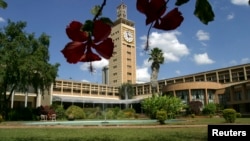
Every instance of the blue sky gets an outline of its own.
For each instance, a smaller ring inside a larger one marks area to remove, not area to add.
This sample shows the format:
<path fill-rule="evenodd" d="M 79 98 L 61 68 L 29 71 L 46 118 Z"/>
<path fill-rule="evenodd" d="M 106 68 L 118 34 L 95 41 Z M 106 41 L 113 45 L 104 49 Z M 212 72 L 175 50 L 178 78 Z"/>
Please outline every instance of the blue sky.
<path fill-rule="evenodd" d="M 177 29 L 169 32 L 152 29 L 150 36 L 150 47 L 160 47 L 164 51 L 165 62 L 161 67 L 158 79 L 163 79 L 170 78 L 217 69 L 250 62 L 250 27 L 249 29 L 250 21 L 249 15 L 250 11 L 250 6 L 248 6 L 248 0 L 209 0 L 215 13 L 215 20 L 207 25 L 202 24 L 193 14 L 194 8 L 194 0 L 190 0 L 190 2 L 180 7 L 180 10 L 184 16 L 184 20 L 181 26 Z M 87 68 L 88 63 L 68 64 L 60 51 L 64 48 L 65 44 L 70 41 L 65 32 L 66 26 L 73 20 L 77 20 L 83 22 L 88 19 L 92 19 L 93 17 L 90 12 L 91 8 L 95 5 L 102 3 L 102 0 L 21 0 L 7 0 L 8 5 L 7 9 L 0 9 L 0 28 L 6 26 L 8 18 L 12 21 L 23 21 L 27 22 L 26 32 L 30 33 L 34 33 L 38 36 L 44 33 L 50 36 L 50 61 L 52 64 L 57 63 L 61 64 L 58 74 L 58 78 L 63 79 L 70 79 L 78 81 L 86 81 L 94 83 L 102 83 L 101 67 L 108 64 L 108 60 L 103 59 L 93 64 L 96 69 L 95 73 L 90 73 Z M 150 62 L 147 61 L 148 56 L 143 49 L 148 28 L 145 24 L 145 16 L 136 10 L 136 0 L 123 0 L 128 8 L 128 19 L 134 21 L 136 30 L 137 62 L 137 82 L 148 82 L 150 77 Z M 107 16 L 114 20 L 116 19 L 116 8 L 121 2 L 121 0 L 107 0 L 107 4 L 103 12 L 103 16 Z M 174 8 L 174 3 L 168 3 L 168 10 Z"/>

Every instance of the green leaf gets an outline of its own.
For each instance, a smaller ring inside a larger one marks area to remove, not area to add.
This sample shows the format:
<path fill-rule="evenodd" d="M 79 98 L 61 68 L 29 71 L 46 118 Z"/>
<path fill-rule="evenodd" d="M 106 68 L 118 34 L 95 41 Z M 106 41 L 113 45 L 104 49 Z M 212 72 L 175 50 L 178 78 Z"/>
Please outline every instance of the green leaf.
<path fill-rule="evenodd" d="M 177 6 L 181 6 L 181 5 L 186 3 L 190 0 L 177 0 L 175 4 Z"/>
<path fill-rule="evenodd" d="M 201 22 L 207 25 L 208 23 L 209 22 L 214 20 L 214 13 L 210 4 L 207 0 L 197 0 L 196 3 L 194 14 L 195 16 L 199 18 Z"/>
<path fill-rule="evenodd" d="M 94 24 L 93 21 L 89 20 L 86 20 L 84 26 L 83 25 L 83 30 L 88 32 L 92 32 L 93 30 L 94 25 L 92 24 Z"/>
<path fill-rule="evenodd" d="M 102 6 L 97 5 L 95 6 L 91 9 L 91 13 L 95 16 L 97 15 L 101 7 Z M 98 15 L 103 15 L 101 13 Z"/>
<path fill-rule="evenodd" d="M 8 5 L 7 4 L 4 0 L 0 0 L 0 7 L 4 9 L 7 8 Z"/>
<path fill-rule="evenodd" d="M 107 24 L 111 26 L 113 25 L 113 23 L 111 19 L 107 17 L 101 17 L 100 20 Z"/>

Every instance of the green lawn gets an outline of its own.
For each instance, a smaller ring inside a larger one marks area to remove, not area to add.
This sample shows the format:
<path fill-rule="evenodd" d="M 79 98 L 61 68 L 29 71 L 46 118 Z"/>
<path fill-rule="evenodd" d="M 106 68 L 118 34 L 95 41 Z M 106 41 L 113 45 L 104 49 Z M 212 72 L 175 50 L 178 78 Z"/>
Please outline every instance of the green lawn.
<path fill-rule="evenodd" d="M 158 125 L 147 127 L 148 126 L 130 127 L 122 127 L 124 126 L 116 127 L 103 127 L 105 126 L 97 127 L 78 127 L 76 126 L 72 127 L 68 126 L 66 127 L 62 127 L 50 128 L 45 126 L 30 128 L 23 127 L 21 128 L 8 128 L 8 125 L 11 125 L 11 123 L 0 123 L 0 141 L 207 141 L 207 124 L 225 124 L 224 118 L 191 118 L 186 120 L 187 122 L 174 123 L 170 123 L 162 126 Z M 250 118 L 238 118 L 234 124 L 250 124 Z M 204 125 L 200 127 L 188 127 L 188 125 Z"/>
<path fill-rule="evenodd" d="M 16 129 L 18 128 L 12 129 L 0 129 L 0 140 L 5 141 L 169 141 L 180 141 L 184 139 L 187 141 L 203 141 L 207 140 L 206 126 L 201 128 L 144 128 L 38 128 Z"/>

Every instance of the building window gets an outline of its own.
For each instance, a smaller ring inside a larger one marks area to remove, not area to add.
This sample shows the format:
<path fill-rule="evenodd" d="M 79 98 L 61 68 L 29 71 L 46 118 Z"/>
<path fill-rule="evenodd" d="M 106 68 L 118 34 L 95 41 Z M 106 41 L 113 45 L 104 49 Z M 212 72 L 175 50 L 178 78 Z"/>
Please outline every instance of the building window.
<path fill-rule="evenodd" d="M 208 96 L 208 103 L 214 103 L 214 100 L 215 90 L 207 90 Z"/>
<path fill-rule="evenodd" d="M 195 90 L 191 90 L 192 100 L 194 101 L 198 101 L 202 102 L 203 106 L 204 104 L 204 93 L 205 95 L 204 89 L 193 89 Z"/>
<path fill-rule="evenodd" d="M 131 72 L 127 72 L 127 75 L 132 75 L 132 73 Z"/>
<path fill-rule="evenodd" d="M 234 100 L 239 101 L 242 99 L 241 95 L 241 91 L 235 91 L 234 96 Z"/>
<path fill-rule="evenodd" d="M 176 91 L 176 97 L 177 97 L 179 98 L 183 101 L 181 102 L 185 104 L 188 103 L 188 99 L 189 93 L 188 95 L 188 90 L 179 90 L 181 91 Z"/>

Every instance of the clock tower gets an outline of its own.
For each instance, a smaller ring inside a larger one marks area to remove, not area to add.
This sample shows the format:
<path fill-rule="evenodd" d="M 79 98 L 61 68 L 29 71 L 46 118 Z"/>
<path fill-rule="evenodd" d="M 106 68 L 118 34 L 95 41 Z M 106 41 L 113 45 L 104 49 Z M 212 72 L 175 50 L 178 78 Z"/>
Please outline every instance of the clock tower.
<path fill-rule="evenodd" d="M 111 35 L 110 35 L 113 40 L 114 45 L 114 49 L 112 57 L 109 59 L 108 74 L 108 83 L 109 85 L 118 86 L 122 85 L 124 83 L 128 83 L 135 84 L 136 82 L 136 47 L 135 30 L 134 23 L 131 21 L 127 19 L 127 6 L 122 2 L 117 8 L 117 18 L 114 22 L 114 24 L 112 28 Z"/>

